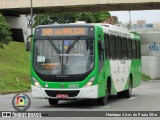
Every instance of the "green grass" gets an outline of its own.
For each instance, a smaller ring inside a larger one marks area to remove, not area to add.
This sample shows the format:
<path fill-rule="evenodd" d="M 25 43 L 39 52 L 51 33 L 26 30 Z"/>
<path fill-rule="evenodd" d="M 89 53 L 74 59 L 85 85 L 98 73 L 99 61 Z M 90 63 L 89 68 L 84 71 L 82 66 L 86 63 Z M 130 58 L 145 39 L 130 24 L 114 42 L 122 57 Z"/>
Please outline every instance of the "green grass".
<path fill-rule="evenodd" d="M 27 91 L 30 90 L 30 75 L 29 58 L 29 52 L 26 52 L 25 49 L 25 43 L 15 42 L 11 41 L 9 45 L 5 45 L 4 48 L 5 49 L 0 49 L 0 94 L 11 93 L 23 91 Z"/>
<path fill-rule="evenodd" d="M 145 81 L 151 80 L 151 77 L 147 75 L 143 74 L 142 74 L 141 78 L 144 82 Z"/>

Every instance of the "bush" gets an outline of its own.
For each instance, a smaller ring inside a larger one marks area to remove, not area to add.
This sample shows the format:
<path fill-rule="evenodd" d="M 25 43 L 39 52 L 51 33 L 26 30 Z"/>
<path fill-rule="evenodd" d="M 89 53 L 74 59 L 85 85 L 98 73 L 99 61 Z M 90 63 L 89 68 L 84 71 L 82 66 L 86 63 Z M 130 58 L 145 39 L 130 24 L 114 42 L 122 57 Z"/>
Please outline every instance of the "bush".
<path fill-rule="evenodd" d="M 3 48 L 3 44 L 8 44 L 11 40 L 12 39 L 11 36 L 11 32 L 9 26 L 9 25 L 6 21 L 4 17 L 3 17 L 1 13 L 0 14 L 0 49 Z"/>
<path fill-rule="evenodd" d="M 151 77 L 142 73 L 141 78 L 144 82 L 145 81 L 151 80 Z"/>

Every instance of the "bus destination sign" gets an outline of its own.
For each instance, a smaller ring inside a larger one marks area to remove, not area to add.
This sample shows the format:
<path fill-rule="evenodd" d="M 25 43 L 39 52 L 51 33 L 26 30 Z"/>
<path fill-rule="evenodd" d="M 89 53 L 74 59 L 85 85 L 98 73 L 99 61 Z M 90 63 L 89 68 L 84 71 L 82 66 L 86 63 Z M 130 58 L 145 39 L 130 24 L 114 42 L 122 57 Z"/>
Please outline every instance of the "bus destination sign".
<path fill-rule="evenodd" d="M 75 36 L 79 35 L 82 36 L 86 36 L 88 31 L 88 28 L 86 27 L 63 27 L 59 28 L 41 28 L 41 36 Z"/>

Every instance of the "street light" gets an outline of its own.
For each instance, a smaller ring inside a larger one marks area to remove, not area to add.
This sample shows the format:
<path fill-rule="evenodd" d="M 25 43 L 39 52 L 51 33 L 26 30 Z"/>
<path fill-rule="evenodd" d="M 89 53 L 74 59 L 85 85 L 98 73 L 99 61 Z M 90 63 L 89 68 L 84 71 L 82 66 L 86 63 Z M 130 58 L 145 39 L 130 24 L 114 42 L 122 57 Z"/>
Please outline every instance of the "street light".
<path fill-rule="evenodd" d="M 33 11 L 32 0 L 30 0 L 30 17 L 28 17 L 27 21 L 28 19 L 28 25 L 26 26 L 30 27 L 31 31 L 31 36 L 30 34 L 27 38 L 26 47 L 26 51 L 30 51 L 31 43 L 30 45 L 31 41 L 28 39 L 31 37 L 33 37 L 33 30 L 32 26 L 33 22 Z"/>
<path fill-rule="evenodd" d="M 131 16 L 131 11 L 129 9 L 129 29 L 132 29 L 132 25 Z"/>

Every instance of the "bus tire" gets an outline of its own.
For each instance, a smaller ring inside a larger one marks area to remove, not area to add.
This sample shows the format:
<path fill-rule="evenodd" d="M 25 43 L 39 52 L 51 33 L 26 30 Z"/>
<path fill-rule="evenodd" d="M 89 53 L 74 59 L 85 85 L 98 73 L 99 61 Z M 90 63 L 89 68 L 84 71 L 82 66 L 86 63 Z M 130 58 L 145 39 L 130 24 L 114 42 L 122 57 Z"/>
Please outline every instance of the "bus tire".
<path fill-rule="evenodd" d="M 124 91 L 124 97 L 126 98 L 130 98 L 132 95 L 132 81 L 130 77 L 129 83 L 128 90 Z"/>
<path fill-rule="evenodd" d="M 98 104 L 101 105 L 106 105 L 107 104 L 108 96 L 108 85 L 106 85 L 106 95 L 97 99 Z"/>
<path fill-rule="evenodd" d="M 57 105 L 59 101 L 60 100 L 54 99 L 48 99 L 49 104 L 52 105 Z"/>
<path fill-rule="evenodd" d="M 106 105 L 108 97 L 107 99 L 107 96 L 105 96 L 103 97 L 98 98 L 98 100 L 97 100 L 99 105 Z"/>
<path fill-rule="evenodd" d="M 128 89 L 124 91 L 116 93 L 118 94 L 116 95 L 120 98 L 130 98 L 132 94 L 132 81 L 130 77 L 129 82 Z"/>
<path fill-rule="evenodd" d="M 118 98 L 124 98 L 124 91 L 122 91 L 120 92 L 117 93 Z"/>

